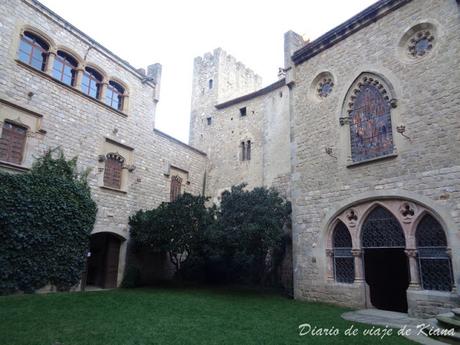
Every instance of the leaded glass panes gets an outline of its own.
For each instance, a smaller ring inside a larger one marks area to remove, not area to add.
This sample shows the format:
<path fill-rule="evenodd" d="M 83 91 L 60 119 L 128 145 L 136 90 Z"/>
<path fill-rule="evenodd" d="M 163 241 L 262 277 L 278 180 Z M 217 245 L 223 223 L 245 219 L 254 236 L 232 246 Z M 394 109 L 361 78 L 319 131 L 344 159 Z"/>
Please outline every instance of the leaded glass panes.
<path fill-rule="evenodd" d="M 355 162 L 366 160 L 393 153 L 393 144 L 391 120 L 390 108 L 389 103 L 382 94 L 383 86 L 365 78 L 354 91 L 351 97 L 353 100 L 351 109 L 349 113 L 351 142 L 351 150 L 352 160 Z"/>
<path fill-rule="evenodd" d="M 351 252 L 352 246 L 352 240 L 349 231 L 345 225 L 340 221 L 334 229 L 333 238 L 333 245 L 334 273 L 336 282 L 349 283 L 353 283 L 355 274 L 354 267 L 354 259 Z"/>
<path fill-rule="evenodd" d="M 383 248 L 396 247 L 405 248 L 405 239 L 403 231 L 397 219 L 387 210 L 380 206 L 370 212 L 365 222 L 362 227 L 362 244 L 363 248 Z"/>
<path fill-rule="evenodd" d="M 417 226 L 416 235 L 416 239 L 418 254 L 420 279 L 422 287 L 427 290 L 451 291 L 453 283 L 453 275 L 450 257 L 447 253 L 447 241 L 445 233 L 440 224 L 435 218 L 430 215 L 425 215 Z"/>

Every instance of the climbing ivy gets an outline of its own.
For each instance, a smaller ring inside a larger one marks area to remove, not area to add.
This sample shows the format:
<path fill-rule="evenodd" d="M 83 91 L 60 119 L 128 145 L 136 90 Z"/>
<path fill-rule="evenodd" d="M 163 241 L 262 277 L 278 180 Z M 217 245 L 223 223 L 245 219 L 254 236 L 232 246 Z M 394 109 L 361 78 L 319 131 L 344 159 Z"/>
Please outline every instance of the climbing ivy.
<path fill-rule="evenodd" d="M 61 150 L 54 150 L 47 152 L 36 161 L 30 172 L 21 174 L 0 173 L 0 293 L 12 293 L 18 291 L 31 292 L 48 284 L 52 284 L 59 290 L 67 290 L 78 282 L 84 269 L 84 265 L 89 243 L 89 237 L 94 224 L 97 210 L 95 202 L 91 199 L 90 190 L 86 181 L 87 173 L 77 173 L 77 159 L 66 160 Z"/>

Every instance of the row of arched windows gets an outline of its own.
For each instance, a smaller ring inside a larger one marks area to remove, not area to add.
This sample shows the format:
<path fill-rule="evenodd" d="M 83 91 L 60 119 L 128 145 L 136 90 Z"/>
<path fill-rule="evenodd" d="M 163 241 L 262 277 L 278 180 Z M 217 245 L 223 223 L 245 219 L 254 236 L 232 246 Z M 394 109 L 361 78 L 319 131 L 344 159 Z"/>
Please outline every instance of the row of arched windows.
<path fill-rule="evenodd" d="M 452 291 L 453 283 L 453 278 L 451 260 L 448 253 L 447 238 L 441 225 L 431 214 L 425 214 L 416 227 L 415 237 L 416 241 L 416 251 L 420 284 L 424 290 Z M 368 216 L 362 227 L 362 246 L 363 250 L 375 248 L 405 248 L 404 234 L 398 221 L 389 211 L 382 207 L 376 207 Z M 352 254 L 352 240 L 349 230 L 340 220 L 334 229 L 332 238 L 334 274 L 335 280 L 342 283 L 353 283 L 355 279 L 355 266 Z"/>
<path fill-rule="evenodd" d="M 38 70 L 45 72 L 49 71 L 53 78 L 67 85 L 78 89 L 85 94 L 93 98 L 101 101 L 113 108 L 120 111 L 125 111 L 125 102 L 127 95 L 127 90 L 119 83 L 113 80 L 106 81 L 102 73 L 91 67 L 84 67 L 83 69 L 77 59 L 70 54 L 60 49 L 55 53 L 50 50 L 50 45 L 42 38 L 33 32 L 25 31 L 22 35 L 19 48 L 18 56 L 19 60 Z M 50 58 L 52 54 L 54 59 Z M 81 73 L 80 79 L 78 74 Z"/>

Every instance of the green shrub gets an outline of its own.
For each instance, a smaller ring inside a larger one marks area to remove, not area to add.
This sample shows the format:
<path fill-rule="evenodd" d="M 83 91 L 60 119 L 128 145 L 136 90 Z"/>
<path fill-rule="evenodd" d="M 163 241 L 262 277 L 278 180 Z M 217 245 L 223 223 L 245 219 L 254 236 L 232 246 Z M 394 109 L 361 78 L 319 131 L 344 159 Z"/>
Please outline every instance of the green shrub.
<path fill-rule="evenodd" d="M 0 173 L 0 293 L 11 293 L 17 291 L 31 292 L 48 284 L 55 285 L 58 290 L 67 290 L 78 282 L 84 269 L 90 234 L 94 224 L 97 210 L 95 202 L 91 199 L 90 190 L 86 182 L 87 173 L 78 174 L 76 167 L 77 158 L 67 161 L 61 151 L 56 152 L 48 151 L 45 155 L 37 160 L 30 172 L 22 174 Z"/>

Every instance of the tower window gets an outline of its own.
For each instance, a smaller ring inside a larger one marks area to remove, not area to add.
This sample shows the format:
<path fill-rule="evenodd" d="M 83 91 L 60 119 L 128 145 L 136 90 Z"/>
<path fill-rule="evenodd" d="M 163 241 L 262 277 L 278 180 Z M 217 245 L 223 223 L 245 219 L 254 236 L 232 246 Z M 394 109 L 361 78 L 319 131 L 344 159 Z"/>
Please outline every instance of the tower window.
<path fill-rule="evenodd" d="M 247 142 L 243 141 L 241 143 L 241 160 L 244 161 L 251 160 L 251 141 L 249 140 L 245 141 Z"/>
<path fill-rule="evenodd" d="M 211 79 L 208 81 L 208 85 L 209 89 L 212 89 L 213 87 L 213 79 Z"/>
<path fill-rule="evenodd" d="M 247 115 L 247 111 L 246 107 L 242 107 L 244 108 L 240 108 L 240 114 L 241 116 L 245 116 Z"/>
<path fill-rule="evenodd" d="M 207 124 L 210 125 L 212 124 L 212 117 L 207 117 Z"/>

